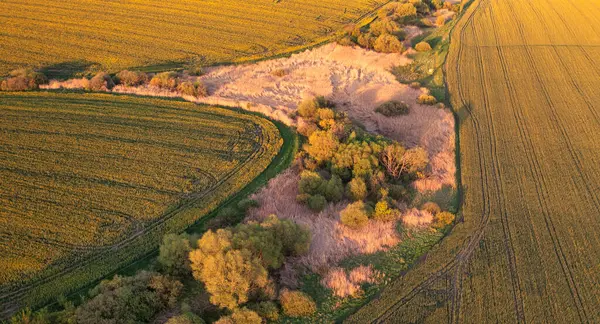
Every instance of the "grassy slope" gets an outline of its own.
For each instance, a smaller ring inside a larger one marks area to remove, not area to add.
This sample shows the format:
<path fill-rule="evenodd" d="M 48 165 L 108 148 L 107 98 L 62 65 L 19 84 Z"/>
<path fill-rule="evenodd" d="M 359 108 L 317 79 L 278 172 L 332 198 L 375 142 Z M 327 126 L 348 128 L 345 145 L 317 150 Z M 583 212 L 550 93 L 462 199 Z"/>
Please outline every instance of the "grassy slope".
<path fill-rule="evenodd" d="M 114 113 L 119 111 L 119 105 L 153 115 L 150 122 L 156 117 L 162 118 L 160 107 L 174 111 L 179 109 L 178 116 L 187 115 L 189 120 L 193 122 L 194 109 L 200 114 L 209 113 L 203 118 L 229 118 L 233 125 L 245 125 L 249 122 L 263 128 L 262 149 L 248 157 L 254 163 L 241 163 L 237 169 L 241 173 L 233 173 L 222 178 L 226 182 L 220 182 L 214 191 L 193 198 L 181 200 L 176 207 L 169 208 L 165 215 L 172 215 L 170 219 L 157 225 L 152 221 L 143 226 L 148 231 L 141 235 L 136 232 L 128 237 L 128 243 L 123 246 L 119 245 L 109 249 L 103 248 L 94 249 L 92 243 L 81 260 L 64 263 L 85 262 L 87 266 L 74 269 L 70 266 L 59 269 L 49 269 L 38 279 L 25 283 L 31 286 L 17 285 L 14 289 L 4 285 L 0 298 L 6 312 L 22 303 L 37 305 L 60 293 L 66 293 L 112 271 L 118 266 L 135 260 L 145 253 L 153 249 L 164 231 L 180 231 L 206 213 L 225 200 L 230 201 L 228 197 L 237 192 L 246 192 L 256 187 L 289 161 L 289 152 L 293 150 L 294 136 L 288 129 L 281 125 L 275 126 L 263 118 L 239 111 L 235 113 L 228 109 L 201 107 L 191 104 L 172 100 L 150 99 L 122 96 L 67 94 L 24 93 L 3 95 L 4 113 L 10 112 L 21 105 L 30 106 L 32 100 L 36 103 L 45 103 L 44 107 L 55 107 L 56 103 L 61 103 L 59 110 L 68 112 L 70 101 L 76 101 L 75 105 L 80 104 L 86 113 L 99 112 L 93 103 L 102 103 L 102 115 L 110 110 Z M 283 150 L 279 151 L 280 141 L 278 132 L 284 136 Z M 127 114 L 120 114 L 120 118 L 128 118 Z M 141 119 L 134 122 L 149 122 Z M 199 160 L 211 161 L 205 157 Z M 174 118 L 166 114 L 165 118 Z M 254 181 L 253 174 L 258 176 Z M 209 134 L 213 134 L 205 127 Z M 239 143 L 241 148 L 245 147 Z M 108 165 L 112 163 L 103 162 Z"/>
<path fill-rule="evenodd" d="M 353 317 L 356 322 L 380 321 L 415 322 L 592 322 L 600 321 L 600 296 L 597 285 L 600 281 L 598 241 L 600 202 L 597 186 L 600 181 L 599 159 L 600 143 L 595 139 L 600 129 L 600 112 L 597 105 L 600 96 L 596 90 L 600 84 L 600 52 L 597 48 L 600 31 L 597 27 L 600 6 L 594 2 L 555 1 L 477 0 L 454 32 L 447 69 L 451 99 L 460 119 L 462 178 L 465 191 L 462 223 L 430 253 L 427 259 L 400 281 L 387 289 L 381 297 Z"/>
<path fill-rule="evenodd" d="M 235 0 L 221 1 L 204 1 L 200 4 L 194 0 L 185 0 L 166 4 L 155 0 L 142 0 L 123 2 L 108 2 L 99 0 L 73 1 L 67 0 L 55 1 L 51 4 L 37 0 L 7 1 L 2 4 L 5 15 L 0 16 L 0 25 L 5 27 L 0 35 L 0 76 L 21 65 L 39 66 L 51 77 L 67 77 L 76 72 L 102 70 L 113 72 L 127 68 L 141 67 L 150 71 L 180 68 L 186 62 L 209 64 L 264 58 L 299 49 L 328 39 L 346 24 L 360 21 L 375 8 L 389 0 L 334 0 L 325 2 L 297 0 L 274 1 L 270 0 L 246 1 Z"/>

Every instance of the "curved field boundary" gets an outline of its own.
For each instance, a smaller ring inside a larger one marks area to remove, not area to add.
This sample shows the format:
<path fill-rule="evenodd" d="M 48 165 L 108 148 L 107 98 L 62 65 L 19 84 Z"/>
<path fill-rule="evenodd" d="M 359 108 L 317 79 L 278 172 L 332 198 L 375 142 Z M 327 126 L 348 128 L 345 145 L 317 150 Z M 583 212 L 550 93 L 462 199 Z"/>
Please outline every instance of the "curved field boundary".
<path fill-rule="evenodd" d="M 85 246 L 87 254 L 82 258 L 75 259 L 66 266 L 53 273 L 48 273 L 14 288 L 7 286 L 0 291 L 0 301 L 5 316 L 23 304 L 34 305 L 41 305 L 60 293 L 67 293 L 103 276 L 121 266 L 130 263 L 149 251 L 155 249 L 156 244 L 164 232 L 181 231 L 198 219 L 198 215 L 205 214 L 240 189 L 239 182 L 241 173 L 246 180 L 249 174 L 263 174 L 265 166 L 273 164 L 272 160 L 278 153 L 280 148 L 283 143 L 279 138 L 277 129 L 265 119 L 247 114 L 239 113 L 240 116 L 246 115 L 251 123 L 252 128 L 246 130 L 247 136 L 255 138 L 251 154 L 237 164 L 236 168 L 229 171 L 202 191 L 195 193 L 157 219 L 147 222 L 124 239 L 110 245 L 94 248 Z M 173 102 L 177 105 L 187 105 L 192 107 L 195 105 Z M 153 99 L 151 100 L 164 103 L 166 101 Z M 131 99 L 137 101 L 143 99 Z"/>
<path fill-rule="evenodd" d="M 600 30 L 597 26 L 600 4 L 593 2 L 560 1 L 476 0 L 455 28 L 447 65 L 447 81 L 453 104 L 460 121 L 461 176 L 464 189 L 463 220 L 443 242 L 431 251 L 425 260 L 385 290 L 380 297 L 354 315 L 349 322 L 395 322 L 508 323 L 519 322 L 591 323 L 600 321 L 599 253 L 600 177 L 600 142 L 596 138 L 600 128 L 598 87 L 600 83 Z"/>

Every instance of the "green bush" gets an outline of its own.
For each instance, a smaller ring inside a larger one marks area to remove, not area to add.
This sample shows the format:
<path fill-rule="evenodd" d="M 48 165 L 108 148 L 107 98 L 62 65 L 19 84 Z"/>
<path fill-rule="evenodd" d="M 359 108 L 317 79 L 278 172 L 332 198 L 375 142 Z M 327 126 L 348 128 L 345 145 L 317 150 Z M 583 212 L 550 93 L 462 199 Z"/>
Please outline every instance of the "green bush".
<path fill-rule="evenodd" d="M 437 103 L 437 99 L 433 96 L 431 95 L 427 95 L 423 94 L 418 97 L 417 102 L 420 104 L 430 105 L 434 105 Z"/>
<path fill-rule="evenodd" d="M 325 193 L 326 184 L 326 180 L 323 179 L 317 172 L 305 170 L 300 175 L 300 179 L 298 183 L 299 194 L 305 194 L 312 195 L 319 194 L 321 195 Z"/>
<path fill-rule="evenodd" d="M 88 90 L 97 91 L 103 91 L 112 89 L 115 85 L 110 75 L 104 72 L 99 72 L 89 81 Z"/>
<path fill-rule="evenodd" d="M 316 305 L 312 298 L 306 294 L 302 292 L 298 291 L 283 290 L 280 295 L 280 299 L 279 299 L 285 314 L 291 317 L 303 317 L 313 315 L 316 311 Z"/>
<path fill-rule="evenodd" d="M 402 115 L 407 115 L 410 111 L 409 107 L 406 103 L 397 101 L 389 101 L 382 104 L 375 109 L 375 112 L 379 113 L 385 116 L 390 117 Z"/>
<path fill-rule="evenodd" d="M 388 34 L 382 34 L 377 38 L 373 44 L 373 49 L 378 52 L 383 53 L 403 53 L 404 49 L 402 42 L 396 37 L 392 35 Z"/>
<path fill-rule="evenodd" d="M 330 179 L 325 186 L 324 195 L 328 202 L 337 202 L 343 199 L 344 191 L 344 187 L 343 183 L 341 179 L 338 175 L 333 175 Z"/>
<path fill-rule="evenodd" d="M 116 75 L 116 79 L 117 83 L 127 86 L 137 86 L 148 82 L 148 76 L 145 72 L 133 71 L 123 70 Z"/>
<path fill-rule="evenodd" d="M 250 305 L 250 309 L 254 311 L 260 316 L 270 321 L 277 321 L 279 318 L 279 309 L 277 305 L 273 302 L 269 301 L 265 302 L 262 302 Z"/>
<path fill-rule="evenodd" d="M 191 250 L 191 247 L 188 238 L 182 235 L 170 234 L 166 234 L 163 238 L 163 240 L 159 248 L 159 255 L 157 259 L 160 268 L 164 273 L 175 276 L 182 276 L 189 275 L 191 271 L 188 255 Z"/>
<path fill-rule="evenodd" d="M 418 52 L 424 52 L 431 51 L 432 49 L 430 44 L 424 41 L 420 42 L 415 45 L 415 50 Z"/>
<path fill-rule="evenodd" d="M 240 200 L 237 204 L 237 208 L 241 211 L 246 212 L 250 209 L 259 207 L 259 205 L 258 201 L 248 198 L 247 198 Z"/>
<path fill-rule="evenodd" d="M 346 194 L 348 198 L 354 201 L 359 201 L 363 200 L 367 197 L 368 193 L 367 187 L 365 181 L 361 178 L 353 178 L 347 185 L 346 190 Z"/>
<path fill-rule="evenodd" d="M 319 194 L 315 194 L 317 195 L 310 196 L 308 199 L 307 204 L 310 209 L 317 212 L 322 211 L 325 207 L 327 203 L 327 201 L 325 197 Z"/>
<path fill-rule="evenodd" d="M 369 217 L 367 211 L 366 206 L 363 201 L 358 201 L 348 205 L 345 209 L 340 212 L 340 219 L 341 223 L 353 229 L 359 229 L 363 227 L 368 224 Z"/>

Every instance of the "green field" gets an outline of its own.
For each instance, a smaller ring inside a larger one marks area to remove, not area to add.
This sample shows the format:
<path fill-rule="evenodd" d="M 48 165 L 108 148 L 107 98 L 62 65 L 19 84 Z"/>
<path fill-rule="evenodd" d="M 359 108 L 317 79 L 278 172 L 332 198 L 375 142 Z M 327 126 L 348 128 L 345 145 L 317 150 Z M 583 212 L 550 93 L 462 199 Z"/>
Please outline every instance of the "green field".
<path fill-rule="evenodd" d="M 223 201 L 250 183 L 265 170 L 282 147 L 282 139 L 276 126 L 264 118 L 228 109 L 196 105 L 180 101 L 97 94 L 1 93 L 0 98 L 0 193 L 0 307 L 5 313 L 24 304 L 36 305 L 86 284 L 153 251 L 165 232 L 181 232 Z"/>
<path fill-rule="evenodd" d="M 328 1 L 308 0 L 265 0 L 245 1 L 237 0 L 215 1 L 180 0 L 167 3 L 155 0 L 138 0 L 116 1 L 90 0 L 79 1 L 63 0 L 49 2 L 37 0 L 0 0 L 0 27 L 0 75 L 22 66 L 40 67 L 49 76 L 65 77 L 74 72 L 102 70 L 113 72 L 128 68 L 153 66 L 157 69 L 179 67 L 185 62 L 210 63 L 262 58 L 304 47 L 326 39 L 346 24 L 359 20 L 388 0 L 334 0 Z"/>
<path fill-rule="evenodd" d="M 600 230 L 600 142 L 597 135 L 600 131 L 600 52 L 599 3 L 594 1 L 544 0 L 527 1 L 513 0 L 476 0 L 455 28 L 446 69 L 451 99 L 460 120 L 461 173 L 464 190 L 463 220 L 426 259 L 385 291 L 380 297 L 353 316 L 352 322 L 426 322 L 511 323 L 516 322 L 591 323 L 600 321 L 600 242 L 597 237 Z"/>

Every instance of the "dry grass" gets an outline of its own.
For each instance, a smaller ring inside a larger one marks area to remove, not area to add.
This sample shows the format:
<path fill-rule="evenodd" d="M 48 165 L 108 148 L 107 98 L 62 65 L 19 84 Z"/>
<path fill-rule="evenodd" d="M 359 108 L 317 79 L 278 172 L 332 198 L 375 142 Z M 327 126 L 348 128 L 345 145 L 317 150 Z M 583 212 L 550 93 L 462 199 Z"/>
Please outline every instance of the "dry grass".
<path fill-rule="evenodd" d="M 381 274 L 373 269 L 372 266 L 360 266 L 353 269 L 348 273 L 344 269 L 337 267 L 330 269 L 321 281 L 322 285 L 332 290 L 335 295 L 342 298 L 350 296 L 358 296 L 362 291 L 360 285 L 364 283 L 373 283 L 378 282 L 381 278 Z"/>
<path fill-rule="evenodd" d="M 252 197 L 260 203 L 260 207 L 250 210 L 247 220 L 260 220 L 270 214 L 274 214 L 281 218 L 291 219 L 300 224 L 308 226 L 312 234 L 312 243 L 308 254 L 293 260 L 294 264 L 305 266 L 315 272 L 324 274 L 334 264 L 350 256 L 386 250 L 400 242 L 396 231 L 394 222 L 378 222 L 370 220 L 367 226 L 358 230 L 352 230 L 340 223 L 339 218 L 339 213 L 348 203 L 329 204 L 322 212 L 314 213 L 304 205 L 296 202 L 298 175 L 291 168 L 270 181 L 268 185 Z"/>

